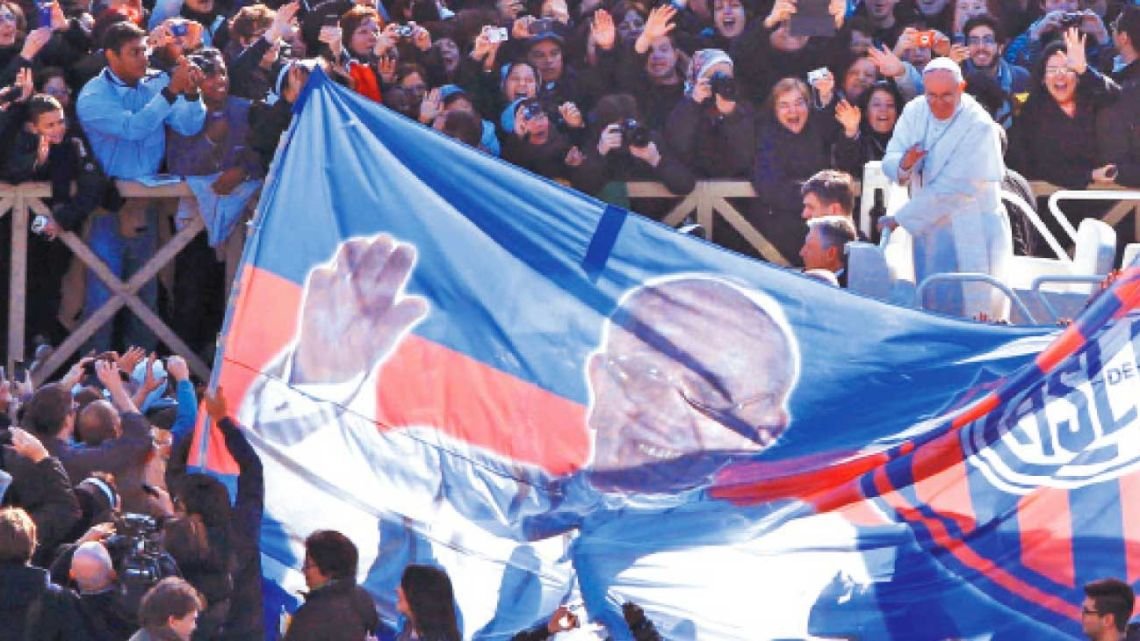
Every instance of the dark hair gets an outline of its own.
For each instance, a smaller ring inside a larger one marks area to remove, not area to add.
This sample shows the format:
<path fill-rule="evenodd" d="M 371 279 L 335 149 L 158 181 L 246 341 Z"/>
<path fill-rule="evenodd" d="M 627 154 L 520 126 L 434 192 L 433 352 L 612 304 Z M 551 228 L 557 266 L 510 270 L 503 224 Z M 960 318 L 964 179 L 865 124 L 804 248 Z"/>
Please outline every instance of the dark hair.
<path fill-rule="evenodd" d="M 71 415 L 73 402 L 70 392 L 57 382 L 43 386 L 35 392 L 25 407 L 23 419 L 23 425 L 40 437 L 55 437 L 60 433 L 64 426 L 66 419 Z"/>
<path fill-rule="evenodd" d="M 166 626 L 170 617 L 182 618 L 194 612 L 205 610 L 204 600 L 196 589 L 187 581 L 179 577 L 167 577 L 155 584 L 142 598 L 138 613 L 140 626 L 144 628 L 156 628 Z"/>
<path fill-rule="evenodd" d="M 4 0 L 0 1 L 0 5 L 8 8 L 16 18 L 16 26 L 19 33 L 27 33 L 27 23 L 25 14 L 19 3 L 11 0 Z"/>
<path fill-rule="evenodd" d="M 447 135 L 473 147 L 478 147 L 482 138 L 482 124 L 479 118 L 470 112 L 461 110 L 454 110 L 444 113 L 441 131 Z"/>
<path fill-rule="evenodd" d="M 221 51 L 212 47 L 204 47 L 187 56 L 190 61 L 201 69 L 204 74 L 209 75 L 213 75 L 226 68 L 226 63 L 223 55 Z"/>
<path fill-rule="evenodd" d="M 188 515 L 199 515 L 207 527 L 224 527 L 230 523 L 231 515 L 230 497 L 226 488 L 219 480 L 207 474 L 199 473 L 186 474 L 175 489 L 175 497 L 181 504 Z"/>
<path fill-rule="evenodd" d="M 108 52 L 112 51 L 117 55 L 119 55 L 123 46 L 133 41 L 141 39 L 146 37 L 146 32 L 132 22 L 126 21 L 114 23 L 107 28 L 102 39 L 103 49 Z"/>
<path fill-rule="evenodd" d="M 35 85 L 41 92 L 44 85 L 53 78 L 59 77 L 66 82 L 70 90 L 70 83 L 67 83 L 67 73 L 63 68 L 56 66 L 47 66 L 40 69 L 35 75 Z"/>
<path fill-rule="evenodd" d="M 384 28 L 384 22 L 376 10 L 370 7 L 362 5 L 355 5 L 339 17 L 339 24 L 342 31 L 342 45 L 347 49 L 354 33 L 364 22 L 370 19 L 376 22 L 379 28 Z M 355 52 L 349 52 L 355 56 Z"/>
<path fill-rule="evenodd" d="M 635 119 L 639 118 L 636 100 L 631 94 L 609 94 L 600 98 L 597 102 L 590 118 L 594 130 L 588 139 L 595 140 L 600 136 L 602 131 L 611 124 L 621 122 L 627 119 Z"/>
<path fill-rule="evenodd" d="M 275 14 L 274 10 L 263 4 L 259 3 L 242 7 L 231 20 L 229 30 L 241 38 L 250 38 L 259 30 L 268 29 L 272 24 Z"/>
<path fill-rule="evenodd" d="M 1062 39 L 1057 39 L 1044 47 L 1033 69 L 1033 79 L 1034 83 L 1029 92 L 1028 104 L 1041 100 L 1053 100 L 1045 85 L 1045 70 L 1051 57 L 1058 53 L 1067 54 L 1067 47 Z M 1074 100 L 1081 100 L 1081 92 L 1074 92 Z"/>
<path fill-rule="evenodd" d="M 1084 594 L 1095 602 L 1097 613 L 1102 615 L 1113 614 L 1115 627 L 1121 632 L 1125 630 L 1133 609 L 1135 600 L 1134 593 L 1130 585 L 1116 578 L 1104 578 L 1087 583 L 1084 587 Z"/>
<path fill-rule="evenodd" d="M 877 80 L 867 89 L 863 93 L 860 97 L 857 105 L 860 109 L 862 113 L 862 119 L 865 124 L 868 121 L 869 113 L 868 107 L 874 94 L 880 92 L 885 92 L 891 95 L 895 102 L 896 113 L 901 115 L 902 110 L 906 103 L 893 79 L 887 79 L 885 80 Z"/>
<path fill-rule="evenodd" d="M 34 522 L 28 514 L 22 508 L 12 507 L 0 508 L 0 564 L 9 563 L 27 564 L 32 558 L 36 545 L 36 527 Z"/>
<path fill-rule="evenodd" d="M 829 169 L 818 172 L 805 181 L 801 188 L 801 195 L 814 194 L 823 205 L 839 204 L 845 215 L 850 215 L 854 208 L 853 178 L 845 172 Z"/>
<path fill-rule="evenodd" d="M 973 96 L 982 107 L 996 120 L 996 115 L 1006 103 L 1006 94 L 997 80 L 986 73 L 981 71 L 973 71 L 965 75 L 966 87 L 966 92 Z"/>
<path fill-rule="evenodd" d="M 1008 40 L 1008 36 L 1000 20 L 989 14 L 981 14 L 970 18 L 963 24 L 963 35 L 968 38 L 971 31 L 975 28 L 981 26 L 989 27 L 994 33 L 994 38 L 998 45 L 1004 45 Z"/>
<path fill-rule="evenodd" d="M 358 562 L 358 550 L 354 543 L 342 533 L 331 530 L 319 530 L 309 535 L 305 541 L 306 555 L 319 570 L 323 574 L 335 580 L 354 579 L 356 574 Z"/>
<path fill-rule="evenodd" d="M 423 66 L 417 63 L 400 63 L 397 68 L 396 84 L 400 86 L 405 78 L 413 74 L 418 74 L 422 80 L 426 83 L 428 82 L 428 76 L 427 72 Z"/>
<path fill-rule="evenodd" d="M 810 229 L 818 229 L 822 247 L 828 249 L 835 247 L 839 248 L 841 256 L 845 254 L 843 250 L 847 243 L 855 241 L 858 236 L 851 216 L 823 216 L 806 221 Z"/>
<path fill-rule="evenodd" d="M 1140 7 L 1133 4 L 1127 4 L 1122 8 L 1121 12 L 1113 22 L 1114 29 L 1118 32 L 1122 32 L 1128 36 L 1132 47 L 1134 51 L 1140 52 Z"/>
<path fill-rule="evenodd" d="M 93 401 L 84 406 L 77 414 L 75 426 L 78 440 L 90 447 L 95 447 L 107 440 L 114 439 L 117 435 L 116 426 L 119 422 L 118 413 L 108 402 Z M 86 429 L 84 423 L 91 423 L 91 429 Z"/>
<path fill-rule="evenodd" d="M 62 111 L 63 108 L 56 98 L 47 94 L 35 94 L 29 98 L 26 104 L 27 122 L 35 123 L 39 116 L 56 111 Z"/>
<path fill-rule="evenodd" d="M 461 637 L 459 633 L 455 613 L 455 600 L 451 582 L 446 572 L 438 567 L 412 564 L 406 567 L 401 579 L 401 587 L 412 613 L 412 621 L 422 641 L 460 641 Z"/>

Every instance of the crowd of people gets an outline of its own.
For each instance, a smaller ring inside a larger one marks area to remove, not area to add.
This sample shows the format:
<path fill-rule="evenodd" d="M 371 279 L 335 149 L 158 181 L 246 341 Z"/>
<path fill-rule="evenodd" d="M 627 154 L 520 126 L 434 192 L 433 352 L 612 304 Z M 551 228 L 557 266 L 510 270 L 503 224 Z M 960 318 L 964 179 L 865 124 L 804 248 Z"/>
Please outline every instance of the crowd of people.
<path fill-rule="evenodd" d="M 860 179 L 864 162 L 883 159 L 906 102 L 924 93 L 924 70 L 932 59 L 947 58 L 960 68 L 967 90 L 1008 133 L 1008 165 L 1026 177 L 1070 188 L 1100 185 L 1140 186 L 1139 7 L 1121 0 L 830 0 L 826 19 L 798 17 L 797 0 L 675 0 L 655 5 L 638 0 L 390 0 L 341 0 L 246 3 L 235 0 L 97 0 L 92 2 L 5 0 L 0 10 L 0 180 L 51 182 L 50 214 L 36 216 L 29 233 L 27 347 L 58 342 L 113 295 L 105 281 L 76 263 L 56 237 L 62 230 L 79 232 L 112 273 L 125 280 L 154 254 L 160 227 L 172 220 L 176 228 L 207 209 L 223 221 L 201 234 L 178 257 L 172 284 L 161 291 L 154 278 L 138 292 L 195 352 L 209 359 L 224 307 L 225 270 L 215 251 L 257 192 L 306 79 L 316 66 L 364 97 L 526 169 L 614 202 L 629 203 L 612 185 L 631 180 L 659 181 L 676 194 L 688 193 L 699 179 L 750 179 L 757 191 L 745 217 L 790 262 L 798 264 L 805 241 L 803 183 L 821 170 L 841 170 Z M 184 177 L 193 193 L 173 208 L 161 200 L 122 199 L 113 179 L 149 179 L 165 173 Z M 128 343 L 153 348 L 157 339 L 132 314 L 118 324 L 103 323 L 87 346 L 100 351 Z M 757 250 L 730 226 L 719 226 L 714 241 L 745 254 Z M 667 202 L 640 199 L 635 208 L 651 217 L 664 214 Z M 10 246 L 6 222 L 0 229 L 0 246 Z"/>

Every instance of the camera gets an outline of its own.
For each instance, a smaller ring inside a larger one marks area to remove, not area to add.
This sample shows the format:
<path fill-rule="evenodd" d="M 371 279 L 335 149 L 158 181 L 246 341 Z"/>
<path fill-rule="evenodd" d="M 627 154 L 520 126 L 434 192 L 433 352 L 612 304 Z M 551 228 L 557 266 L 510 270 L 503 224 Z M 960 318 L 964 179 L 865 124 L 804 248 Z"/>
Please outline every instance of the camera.
<path fill-rule="evenodd" d="M 709 80 L 710 88 L 713 94 L 726 100 L 735 101 L 737 98 L 737 87 L 734 77 L 725 72 L 719 71 L 711 76 Z"/>
<path fill-rule="evenodd" d="M 52 16 L 53 2 L 37 2 L 38 16 L 38 26 L 40 27 L 51 26 L 52 20 Z"/>
<path fill-rule="evenodd" d="M 651 142 L 649 129 L 633 118 L 627 118 L 619 123 L 623 147 L 634 147 L 643 148 L 648 146 Z"/>
<path fill-rule="evenodd" d="M 1060 21 L 1062 28 L 1067 29 L 1080 26 L 1086 14 L 1082 12 L 1065 12 L 1061 17 Z"/>
<path fill-rule="evenodd" d="M 506 42 L 509 38 L 508 29 L 501 27 L 486 26 L 484 30 L 488 40 L 491 44 Z"/>
<path fill-rule="evenodd" d="M 36 215 L 30 227 L 31 232 L 37 235 L 43 235 L 46 228 L 50 220 L 47 216 L 40 214 Z"/>
<path fill-rule="evenodd" d="M 926 48 L 928 49 L 933 48 L 935 41 L 935 32 L 930 30 L 925 31 L 921 31 L 915 34 L 914 41 L 916 48 Z"/>
<path fill-rule="evenodd" d="M 807 80 L 809 84 L 814 86 L 817 82 L 832 74 L 827 67 L 822 67 L 817 69 L 809 71 L 807 75 Z"/>
<path fill-rule="evenodd" d="M 399 25 L 396 29 L 396 33 L 399 38 L 407 39 L 412 38 L 415 33 L 415 27 L 410 25 Z"/>
<path fill-rule="evenodd" d="M 542 105 L 535 100 L 524 105 L 522 112 L 523 119 L 531 120 L 544 113 Z"/>
<path fill-rule="evenodd" d="M 542 34 L 553 32 L 555 20 L 549 18 L 542 18 L 531 21 L 528 25 L 528 34 L 532 36 Z"/>
<path fill-rule="evenodd" d="M 172 36 L 177 37 L 183 37 L 187 35 L 189 31 L 189 25 L 184 21 L 171 22 L 169 30 Z"/>
<path fill-rule="evenodd" d="M 158 522 L 151 516 L 137 513 L 123 513 L 115 518 L 116 533 L 107 539 L 104 544 L 115 563 L 118 574 L 124 585 L 148 588 L 163 578 L 172 575 L 171 567 L 176 567 L 166 553 L 162 544 L 162 530 Z"/>

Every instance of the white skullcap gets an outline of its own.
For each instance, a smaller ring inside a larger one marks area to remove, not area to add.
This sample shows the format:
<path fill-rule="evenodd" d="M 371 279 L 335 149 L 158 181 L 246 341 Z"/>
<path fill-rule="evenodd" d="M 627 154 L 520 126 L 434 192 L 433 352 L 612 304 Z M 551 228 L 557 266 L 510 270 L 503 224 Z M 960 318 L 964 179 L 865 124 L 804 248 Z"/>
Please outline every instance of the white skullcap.
<path fill-rule="evenodd" d="M 106 568 L 111 568 L 113 564 L 108 552 L 103 544 L 92 541 L 88 541 L 77 547 L 73 555 L 73 559 L 91 559 L 100 563 L 100 565 Z"/>
<path fill-rule="evenodd" d="M 924 76 L 934 71 L 946 71 L 951 73 L 954 77 L 955 81 L 959 83 L 963 82 L 963 77 L 960 65 L 947 57 L 937 57 L 930 61 L 924 68 L 922 74 Z"/>

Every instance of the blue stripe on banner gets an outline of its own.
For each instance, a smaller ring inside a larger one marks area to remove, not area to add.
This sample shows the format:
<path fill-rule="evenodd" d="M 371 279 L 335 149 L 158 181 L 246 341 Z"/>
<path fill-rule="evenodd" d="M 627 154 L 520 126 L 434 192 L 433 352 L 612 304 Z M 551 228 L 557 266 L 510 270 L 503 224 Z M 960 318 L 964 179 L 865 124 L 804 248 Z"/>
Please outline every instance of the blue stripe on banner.
<path fill-rule="evenodd" d="M 582 263 L 583 268 L 591 279 L 596 278 L 604 268 L 618 237 L 620 231 L 628 215 L 628 211 L 609 204 L 605 209 L 589 245 Z"/>

